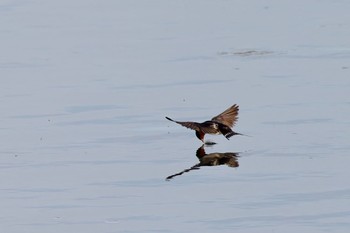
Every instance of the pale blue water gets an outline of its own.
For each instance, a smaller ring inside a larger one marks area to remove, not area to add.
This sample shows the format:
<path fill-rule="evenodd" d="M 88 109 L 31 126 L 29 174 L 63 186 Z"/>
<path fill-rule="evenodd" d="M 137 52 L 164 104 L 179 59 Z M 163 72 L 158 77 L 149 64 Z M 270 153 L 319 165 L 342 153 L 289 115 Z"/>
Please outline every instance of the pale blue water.
<path fill-rule="evenodd" d="M 349 3 L 345 1 L 310 1 L 301 3 L 271 0 L 242 2 L 232 1 L 95 1 L 7 1 L 0 3 L 1 18 L 0 23 L 0 96 L 1 114 L 0 137 L 0 228 L 2 232 L 227 232 L 348 232 L 350 225 L 349 139 L 350 123 L 350 28 Z M 216 115 L 234 103 L 240 104 L 240 117 L 235 130 L 252 137 L 234 136 L 229 142 L 223 136 L 207 136 L 218 144 L 205 148 L 206 153 L 239 152 L 238 167 L 218 166 L 191 170 L 166 181 L 166 177 L 178 173 L 199 163 L 195 153 L 201 144 L 192 131 L 166 120 L 165 115 L 178 120 L 205 121 Z"/>

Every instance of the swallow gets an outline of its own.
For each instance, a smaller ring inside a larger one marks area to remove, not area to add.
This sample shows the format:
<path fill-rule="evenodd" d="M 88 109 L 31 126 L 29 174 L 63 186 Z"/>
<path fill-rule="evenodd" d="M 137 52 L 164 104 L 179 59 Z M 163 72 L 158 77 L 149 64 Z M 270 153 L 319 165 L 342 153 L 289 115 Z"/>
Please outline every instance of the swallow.
<path fill-rule="evenodd" d="M 234 167 L 239 167 L 238 158 L 240 153 L 232 152 L 219 153 L 217 152 L 208 154 L 205 152 L 204 145 L 201 146 L 201 147 L 197 149 L 196 154 L 197 159 L 198 158 L 199 162 L 191 167 L 175 174 L 171 175 L 166 178 L 167 181 L 169 181 L 175 177 L 191 171 L 194 170 L 198 170 L 203 166 L 213 166 L 226 165 L 229 167 L 236 168 Z"/>
<path fill-rule="evenodd" d="M 220 153 L 216 152 L 207 154 L 205 151 L 204 146 L 203 144 L 201 147 L 197 149 L 196 153 L 196 157 L 198 158 L 200 162 L 197 166 L 213 166 L 226 165 L 229 167 L 238 167 L 239 165 L 237 158 L 238 158 L 239 153 L 235 152 L 230 152 Z"/>
<path fill-rule="evenodd" d="M 165 118 L 168 120 L 174 122 L 183 126 L 190 129 L 195 130 L 195 133 L 198 139 L 204 143 L 204 138 L 205 134 L 221 134 L 225 136 L 229 141 L 229 138 L 235 135 L 244 135 L 239 133 L 235 132 L 231 129 L 236 123 L 238 119 L 239 105 L 235 104 L 230 107 L 220 114 L 212 118 L 211 120 L 200 123 L 194 122 L 188 122 L 176 121 L 168 117 Z"/>

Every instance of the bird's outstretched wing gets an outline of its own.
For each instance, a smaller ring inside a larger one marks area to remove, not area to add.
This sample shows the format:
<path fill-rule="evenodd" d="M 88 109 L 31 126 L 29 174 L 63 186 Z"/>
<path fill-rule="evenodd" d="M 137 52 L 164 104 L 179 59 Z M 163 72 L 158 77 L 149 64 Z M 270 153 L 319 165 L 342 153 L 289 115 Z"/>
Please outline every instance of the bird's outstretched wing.
<path fill-rule="evenodd" d="M 193 170 L 199 170 L 200 168 L 200 164 L 197 164 L 195 165 L 190 168 L 186 169 L 181 172 L 171 175 L 167 177 L 166 176 L 166 181 L 170 181 L 172 179 L 177 176 L 179 176 L 187 172 L 189 172 Z"/>
<path fill-rule="evenodd" d="M 230 127 L 231 128 L 234 126 L 238 119 L 239 106 L 235 104 L 234 105 L 227 109 L 225 111 L 218 115 L 212 118 L 212 121 L 215 121 L 221 123 Z"/>
<path fill-rule="evenodd" d="M 165 118 L 168 119 L 170 121 L 174 122 L 183 126 L 190 129 L 199 131 L 200 130 L 199 127 L 199 123 L 195 122 L 184 122 L 172 120 L 171 118 L 167 117 Z"/>

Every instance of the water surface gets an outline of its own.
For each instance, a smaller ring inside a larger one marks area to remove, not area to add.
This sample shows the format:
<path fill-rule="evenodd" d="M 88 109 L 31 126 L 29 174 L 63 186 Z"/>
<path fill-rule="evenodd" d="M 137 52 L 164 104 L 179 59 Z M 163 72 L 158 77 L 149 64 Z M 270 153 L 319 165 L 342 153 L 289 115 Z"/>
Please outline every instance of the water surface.
<path fill-rule="evenodd" d="M 349 140 L 350 86 L 350 18 L 348 1 L 311 1 L 302 3 L 274 1 L 184 1 L 168 2 L 155 0 L 123 2 L 117 1 L 90 2 L 82 1 L 5 1 L 0 4 L 1 20 L 0 92 L 1 116 L 0 134 L 1 228 L 4 232 L 229 232 L 347 232 L 350 226 Z M 204 166 L 197 156 L 201 143 L 191 131 L 166 120 L 165 115 L 178 120 L 206 121 L 235 103 L 240 105 L 240 117 L 235 130 L 253 137 L 234 137 L 229 141 L 221 136 L 208 136 L 218 144 L 204 148 L 206 154 L 221 153 L 238 153 L 234 160 L 238 166 Z M 202 165 L 169 180 L 165 179 L 197 164 Z"/>

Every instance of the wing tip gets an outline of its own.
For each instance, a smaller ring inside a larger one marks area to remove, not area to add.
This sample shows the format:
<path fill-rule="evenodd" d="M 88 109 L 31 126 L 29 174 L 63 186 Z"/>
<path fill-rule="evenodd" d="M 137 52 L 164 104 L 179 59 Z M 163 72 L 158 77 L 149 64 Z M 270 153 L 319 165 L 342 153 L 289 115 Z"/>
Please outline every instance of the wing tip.
<path fill-rule="evenodd" d="M 237 104 L 236 104 L 232 105 L 231 109 L 232 108 L 238 111 L 239 109 L 239 105 Z"/>
<path fill-rule="evenodd" d="M 166 116 L 165 118 L 170 121 L 174 121 L 173 122 L 175 121 L 170 118 Z"/>

